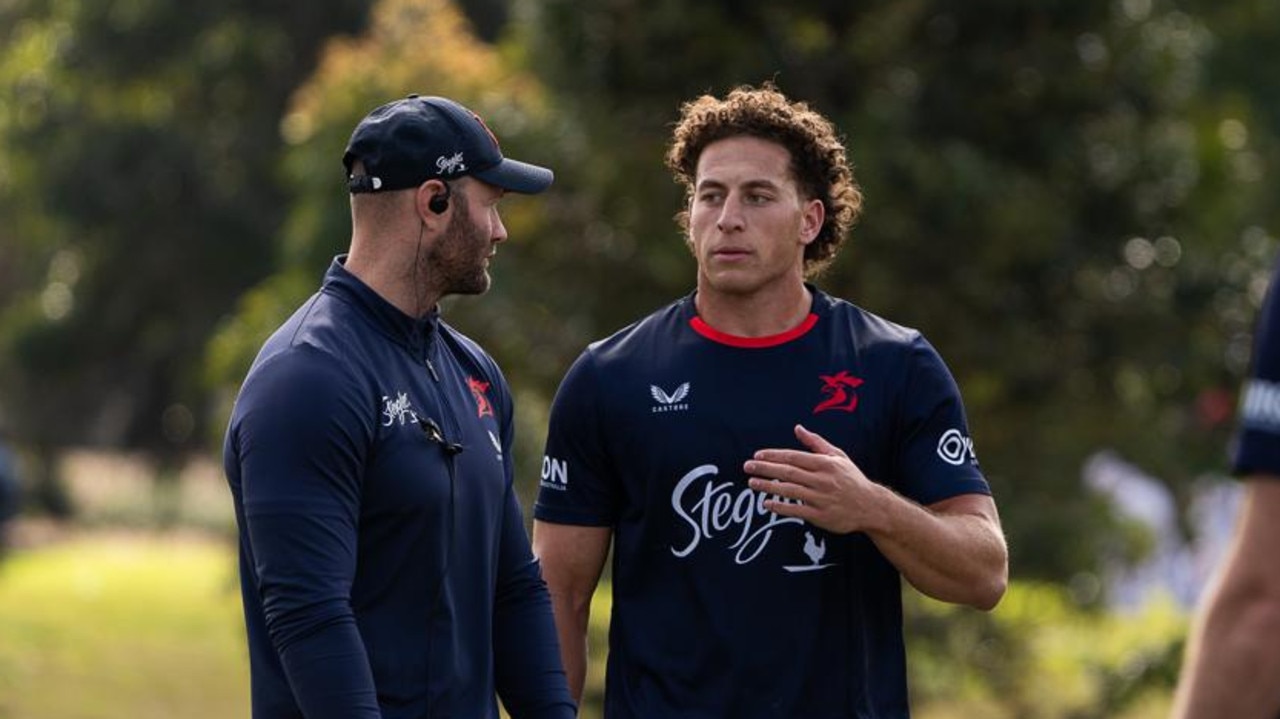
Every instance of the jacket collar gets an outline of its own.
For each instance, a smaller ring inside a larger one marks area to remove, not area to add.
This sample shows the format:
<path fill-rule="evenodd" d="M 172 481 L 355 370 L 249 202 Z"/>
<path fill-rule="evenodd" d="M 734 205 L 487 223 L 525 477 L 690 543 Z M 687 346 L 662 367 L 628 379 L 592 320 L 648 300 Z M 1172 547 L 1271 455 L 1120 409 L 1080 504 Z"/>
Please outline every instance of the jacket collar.
<path fill-rule="evenodd" d="M 334 258 L 325 275 L 320 292 L 341 298 L 360 310 L 361 314 L 381 333 L 412 350 L 417 350 L 430 341 L 438 331 L 440 320 L 438 305 L 421 318 L 411 317 L 393 305 L 345 268 L 346 254 L 340 254 Z"/>

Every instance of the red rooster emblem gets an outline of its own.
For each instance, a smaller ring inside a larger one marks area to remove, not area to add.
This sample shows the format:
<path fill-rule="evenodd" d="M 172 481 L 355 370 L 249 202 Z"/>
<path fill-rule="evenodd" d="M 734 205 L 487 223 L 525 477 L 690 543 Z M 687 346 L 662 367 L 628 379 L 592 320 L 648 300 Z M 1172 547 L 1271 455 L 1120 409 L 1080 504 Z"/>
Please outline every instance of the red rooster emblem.
<path fill-rule="evenodd" d="M 467 384 L 476 402 L 478 417 L 490 416 L 494 416 L 493 409 L 486 395 L 486 393 L 491 383 L 481 381 L 471 377 L 467 377 Z"/>
<path fill-rule="evenodd" d="M 836 374 L 831 376 L 821 375 L 820 378 L 824 384 L 820 391 L 828 397 L 818 404 L 813 410 L 814 414 L 829 410 L 837 410 L 851 412 L 856 409 L 858 402 L 858 395 L 853 391 L 865 381 L 851 375 L 846 371 L 842 370 Z"/>

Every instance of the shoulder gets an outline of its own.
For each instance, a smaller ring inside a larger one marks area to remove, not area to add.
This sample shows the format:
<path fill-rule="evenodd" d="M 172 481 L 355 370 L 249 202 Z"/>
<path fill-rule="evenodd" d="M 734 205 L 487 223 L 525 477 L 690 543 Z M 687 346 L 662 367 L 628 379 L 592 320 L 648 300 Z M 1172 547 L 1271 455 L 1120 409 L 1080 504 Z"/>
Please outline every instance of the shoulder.
<path fill-rule="evenodd" d="M 847 331 L 860 348 L 892 352 L 908 352 L 928 344 L 920 330 L 890 320 L 846 300 L 821 293 L 818 298 L 819 310 L 830 318 L 837 331 Z"/>
<path fill-rule="evenodd" d="M 288 344 L 260 356 L 244 380 L 236 408 L 255 405 L 306 406 L 316 411 L 324 411 L 328 402 L 359 394 L 358 375 L 351 370 L 348 360 L 316 345 L 304 342 Z"/>
<path fill-rule="evenodd" d="M 343 304 L 319 292 L 303 305 L 266 341 L 245 378 L 236 402 L 235 415 L 241 417 L 251 410 L 274 415 L 282 412 L 301 415 L 307 412 L 330 415 L 342 407 L 361 403 L 372 390 L 365 373 L 356 369 L 365 360 L 352 318 L 344 317 Z"/>
<path fill-rule="evenodd" d="M 688 304 L 692 298 L 684 297 L 665 306 L 603 338 L 591 343 L 582 355 L 591 358 L 593 362 L 606 366 L 645 360 L 652 351 L 668 346 L 691 314 Z"/>
<path fill-rule="evenodd" d="M 571 398 L 583 399 L 594 397 L 610 384 L 606 378 L 629 376 L 637 371 L 653 367 L 663 358 L 669 358 L 674 337 L 678 337 L 681 325 L 687 323 L 688 308 L 683 303 L 689 298 L 681 298 L 603 338 L 590 343 L 579 355 L 569 368 L 561 382 L 556 401 L 563 404 Z"/>
<path fill-rule="evenodd" d="M 442 320 L 439 325 L 442 339 L 448 344 L 455 353 L 455 357 L 461 362 L 471 366 L 491 379 L 505 381 L 499 365 L 492 357 L 480 344 L 451 325 Z"/>

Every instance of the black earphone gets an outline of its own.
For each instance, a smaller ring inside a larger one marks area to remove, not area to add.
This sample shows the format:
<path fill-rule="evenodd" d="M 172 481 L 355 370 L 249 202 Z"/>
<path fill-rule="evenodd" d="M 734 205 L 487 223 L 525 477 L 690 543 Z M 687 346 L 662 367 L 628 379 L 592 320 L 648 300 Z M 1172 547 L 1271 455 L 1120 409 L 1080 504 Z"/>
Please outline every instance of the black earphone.
<path fill-rule="evenodd" d="M 445 184 L 445 189 L 444 193 L 435 195 L 428 201 L 428 209 L 436 214 L 443 214 L 448 208 L 451 191 L 449 185 Z"/>

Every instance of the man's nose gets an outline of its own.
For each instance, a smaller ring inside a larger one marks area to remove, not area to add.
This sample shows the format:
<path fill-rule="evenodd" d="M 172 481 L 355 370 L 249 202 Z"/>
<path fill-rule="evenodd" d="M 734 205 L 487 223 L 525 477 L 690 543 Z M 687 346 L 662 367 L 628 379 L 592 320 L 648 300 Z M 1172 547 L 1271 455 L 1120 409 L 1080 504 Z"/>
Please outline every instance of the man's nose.
<path fill-rule="evenodd" d="M 740 204 L 735 196 L 731 196 L 727 198 L 722 207 L 717 222 L 717 229 L 722 232 L 730 232 L 743 229 L 744 221 Z"/>

